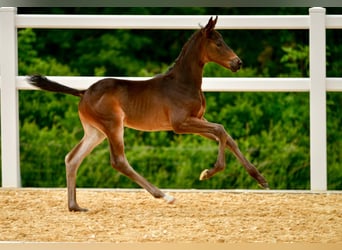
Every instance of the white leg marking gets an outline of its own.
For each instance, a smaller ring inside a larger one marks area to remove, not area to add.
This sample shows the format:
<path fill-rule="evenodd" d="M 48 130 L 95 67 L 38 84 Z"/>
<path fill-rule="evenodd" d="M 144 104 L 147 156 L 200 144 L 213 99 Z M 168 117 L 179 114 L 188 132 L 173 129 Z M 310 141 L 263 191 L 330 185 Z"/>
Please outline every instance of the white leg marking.
<path fill-rule="evenodd" d="M 174 197 L 167 194 L 164 194 L 166 195 L 162 198 L 169 204 L 173 204 L 175 202 L 175 198 Z"/>

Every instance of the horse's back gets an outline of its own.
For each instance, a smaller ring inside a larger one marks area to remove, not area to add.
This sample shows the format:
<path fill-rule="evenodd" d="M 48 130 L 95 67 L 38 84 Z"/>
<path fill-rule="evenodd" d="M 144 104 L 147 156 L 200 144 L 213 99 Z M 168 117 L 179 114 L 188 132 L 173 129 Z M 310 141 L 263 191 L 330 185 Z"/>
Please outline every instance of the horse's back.
<path fill-rule="evenodd" d="M 140 130 L 148 131 L 163 130 L 170 130 L 171 128 L 167 110 L 168 103 L 164 93 L 161 81 L 162 79 L 158 77 L 145 81 L 134 81 L 112 78 L 105 78 L 93 84 L 85 93 L 81 100 L 79 107 L 80 113 L 93 117 L 93 120 L 99 120 L 122 119 L 125 126 Z"/>

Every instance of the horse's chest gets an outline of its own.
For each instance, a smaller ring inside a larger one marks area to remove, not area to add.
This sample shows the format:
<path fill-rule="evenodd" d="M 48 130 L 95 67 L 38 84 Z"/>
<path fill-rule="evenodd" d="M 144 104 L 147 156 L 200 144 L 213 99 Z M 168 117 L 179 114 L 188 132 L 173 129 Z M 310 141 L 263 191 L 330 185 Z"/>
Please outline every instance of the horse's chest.
<path fill-rule="evenodd" d="M 201 91 L 196 99 L 197 100 L 194 100 L 192 115 L 199 118 L 202 118 L 205 112 L 206 107 L 206 103 L 204 95 Z"/>

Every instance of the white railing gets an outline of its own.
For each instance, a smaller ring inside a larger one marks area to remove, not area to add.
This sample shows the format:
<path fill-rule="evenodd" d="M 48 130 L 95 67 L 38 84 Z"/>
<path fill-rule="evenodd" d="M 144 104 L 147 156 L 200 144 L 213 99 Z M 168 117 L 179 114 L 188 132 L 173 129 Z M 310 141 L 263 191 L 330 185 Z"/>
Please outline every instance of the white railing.
<path fill-rule="evenodd" d="M 342 15 L 325 15 L 325 8 L 309 8 L 309 15 L 291 16 L 220 16 L 216 28 L 221 29 L 304 29 L 309 30 L 310 62 L 310 78 L 203 78 L 203 91 L 259 91 L 288 92 L 310 92 L 310 172 L 311 190 L 320 191 L 327 190 L 327 160 L 326 105 L 326 91 L 342 91 L 342 78 L 326 78 L 326 44 L 325 37 L 326 29 L 342 29 Z M 20 174 L 18 114 L 18 90 L 35 89 L 27 83 L 24 76 L 18 76 L 17 58 L 17 28 L 47 28 L 70 29 L 198 29 L 198 23 L 205 25 L 210 16 L 162 16 L 92 15 L 17 15 L 16 8 L 0 8 L 0 64 L 1 74 L 0 78 L 1 96 L 1 132 L 2 154 L 2 187 L 20 187 Z M 65 83 L 70 83 L 73 88 L 85 88 L 96 81 L 97 77 L 52 77 L 52 79 Z"/>

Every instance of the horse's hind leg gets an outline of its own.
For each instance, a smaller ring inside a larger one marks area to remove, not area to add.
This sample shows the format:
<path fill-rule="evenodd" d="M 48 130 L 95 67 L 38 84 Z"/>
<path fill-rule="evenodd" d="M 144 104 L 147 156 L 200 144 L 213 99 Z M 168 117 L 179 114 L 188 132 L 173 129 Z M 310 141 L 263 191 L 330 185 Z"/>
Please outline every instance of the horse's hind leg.
<path fill-rule="evenodd" d="M 68 207 L 69 211 L 87 211 L 87 209 L 82 208 L 77 204 L 76 195 L 76 181 L 77 171 L 81 163 L 86 156 L 99 144 L 103 141 L 105 137 L 104 134 L 97 129 L 86 123 L 83 123 L 84 131 L 85 133 L 83 139 L 67 154 L 65 158 L 66 170 L 67 186 L 68 192 Z"/>
<path fill-rule="evenodd" d="M 159 189 L 155 186 L 150 183 L 143 177 L 134 170 L 130 165 L 127 160 L 124 152 L 123 129 L 123 125 L 121 122 L 117 122 L 120 124 L 115 126 L 111 126 L 110 131 L 106 132 L 109 142 L 110 146 L 111 160 L 111 164 L 113 168 L 119 171 L 128 177 L 150 193 L 150 194 L 156 198 L 161 198 L 165 199 L 165 201 L 172 204 L 175 200 L 171 195 L 165 194 Z"/>

